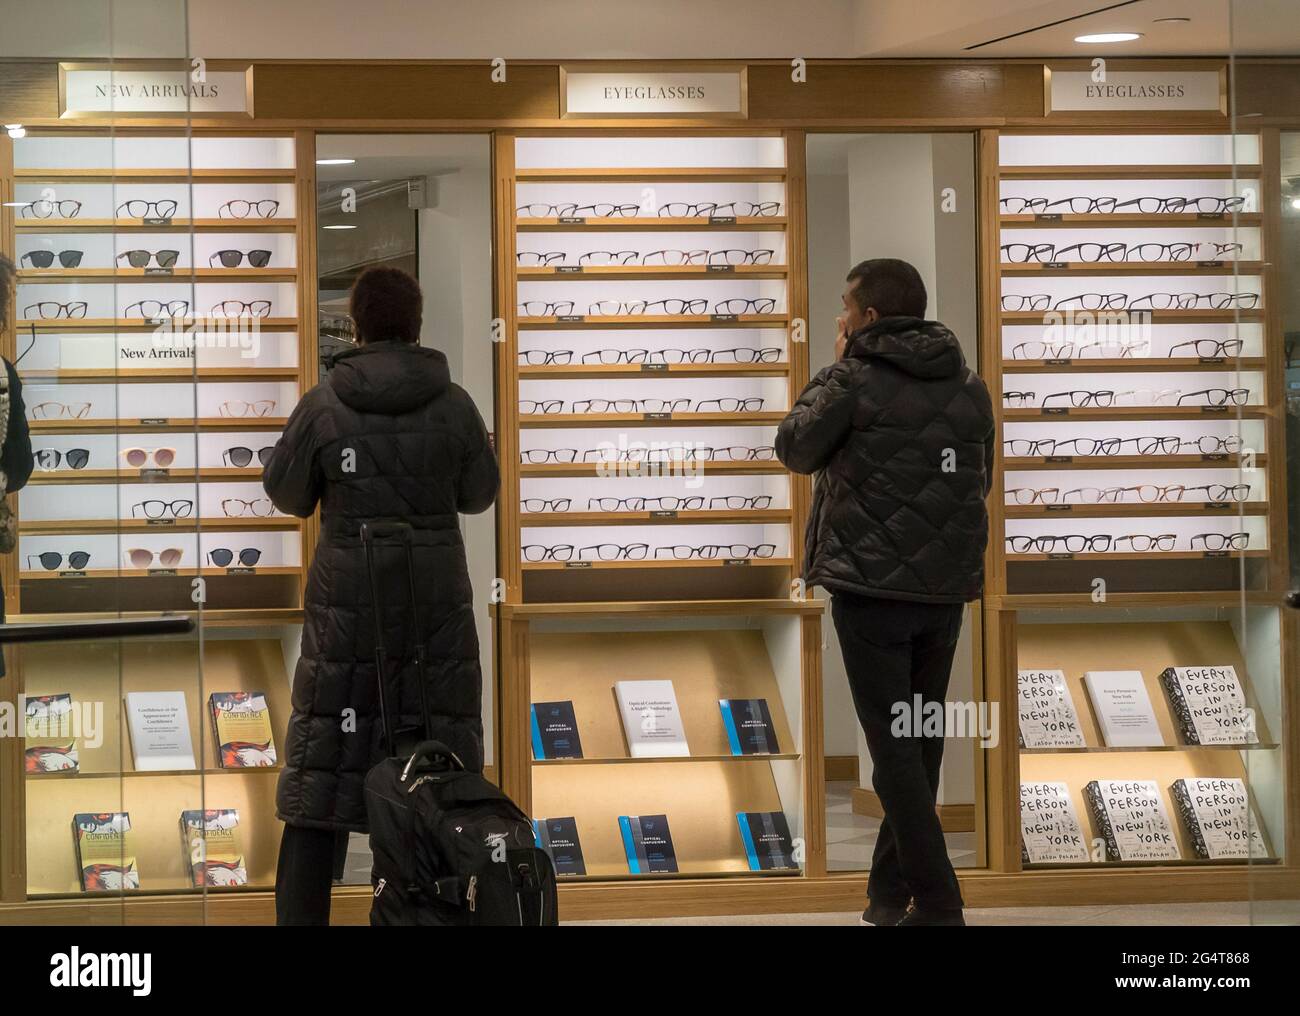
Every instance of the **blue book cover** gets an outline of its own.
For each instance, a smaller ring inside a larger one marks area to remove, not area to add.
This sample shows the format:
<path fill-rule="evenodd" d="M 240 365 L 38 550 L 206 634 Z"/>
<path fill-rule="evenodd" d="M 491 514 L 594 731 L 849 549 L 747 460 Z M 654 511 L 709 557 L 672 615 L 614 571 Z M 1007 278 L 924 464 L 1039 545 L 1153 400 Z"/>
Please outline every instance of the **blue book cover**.
<path fill-rule="evenodd" d="M 586 876 L 585 862 L 574 816 L 534 820 L 534 828 L 538 846 L 550 855 L 558 876 Z"/>
<path fill-rule="evenodd" d="M 797 870 L 798 866 L 793 857 L 793 845 L 787 821 L 783 812 L 759 812 L 755 813 L 739 812 L 737 818 L 750 870 L 758 871 L 790 869 Z"/>
<path fill-rule="evenodd" d="M 676 873 L 678 868 L 667 816 L 663 815 L 646 816 L 619 816 L 619 823 L 630 872 L 634 874 Z"/>
<path fill-rule="evenodd" d="M 533 703 L 531 709 L 532 749 L 535 759 L 582 759 L 583 753 L 572 701 L 562 701 Z"/>
<path fill-rule="evenodd" d="M 770 712 L 765 699 L 720 699 L 719 704 L 732 755 L 779 754 L 779 747 Z"/>

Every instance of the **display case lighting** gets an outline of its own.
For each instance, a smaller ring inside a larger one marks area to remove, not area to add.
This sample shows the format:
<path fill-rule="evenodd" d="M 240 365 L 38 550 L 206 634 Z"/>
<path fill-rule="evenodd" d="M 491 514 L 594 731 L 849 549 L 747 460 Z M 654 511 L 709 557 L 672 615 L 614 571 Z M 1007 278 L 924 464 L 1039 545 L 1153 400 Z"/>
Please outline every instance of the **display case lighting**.
<path fill-rule="evenodd" d="M 1134 41 L 1142 37 L 1140 33 L 1126 32 L 1116 32 L 1112 33 L 1101 33 L 1087 34 L 1075 37 L 1074 42 L 1084 44 L 1096 44 L 1117 43 Z"/>

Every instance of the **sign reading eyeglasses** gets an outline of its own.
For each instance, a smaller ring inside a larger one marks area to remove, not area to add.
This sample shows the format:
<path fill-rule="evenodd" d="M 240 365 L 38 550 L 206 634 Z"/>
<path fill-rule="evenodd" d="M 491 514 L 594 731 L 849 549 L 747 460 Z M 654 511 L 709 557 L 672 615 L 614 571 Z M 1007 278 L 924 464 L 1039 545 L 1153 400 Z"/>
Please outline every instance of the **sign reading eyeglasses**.
<path fill-rule="evenodd" d="M 707 65 L 692 69 L 675 68 L 671 70 L 649 67 L 643 70 L 625 65 L 607 68 L 586 66 L 579 68 L 561 67 L 561 113 L 564 118 L 584 117 L 593 118 L 627 117 L 638 118 L 747 117 L 747 75 L 744 66 Z"/>
<path fill-rule="evenodd" d="M 252 91 L 251 68 L 245 65 L 238 69 L 230 69 L 229 65 L 216 67 L 196 62 L 155 66 L 109 67 L 97 64 L 64 63 L 59 66 L 60 116 L 64 118 L 107 116 L 176 116 L 234 113 L 252 115 Z"/>
<path fill-rule="evenodd" d="M 1224 112 L 1225 72 L 1223 68 L 1118 70 L 1101 63 L 1087 69 L 1050 69 L 1048 112 L 1064 112 L 1169 111 Z"/>

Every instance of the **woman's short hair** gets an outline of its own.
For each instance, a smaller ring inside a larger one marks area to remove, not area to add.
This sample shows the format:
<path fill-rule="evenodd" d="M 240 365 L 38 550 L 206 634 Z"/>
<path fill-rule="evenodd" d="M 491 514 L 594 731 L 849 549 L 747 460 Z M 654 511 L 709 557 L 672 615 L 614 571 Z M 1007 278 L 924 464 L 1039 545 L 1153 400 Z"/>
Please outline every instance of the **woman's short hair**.
<path fill-rule="evenodd" d="M 350 301 L 350 314 L 355 323 L 360 341 L 364 343 L 391 340 L 417 344 L 421 330 L 423 295 L 418 281 L 405 271 L 392 267 L 375 266 L 362 272 L 352 286 Z"/>

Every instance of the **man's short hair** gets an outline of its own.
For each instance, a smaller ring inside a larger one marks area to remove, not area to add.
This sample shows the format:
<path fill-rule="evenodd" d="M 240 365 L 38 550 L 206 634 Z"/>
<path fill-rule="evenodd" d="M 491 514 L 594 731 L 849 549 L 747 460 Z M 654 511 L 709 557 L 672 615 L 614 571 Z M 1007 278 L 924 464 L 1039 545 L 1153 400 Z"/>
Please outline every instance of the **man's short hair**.
<path fill-rule="evenodd" d="M 12 286 L 15 270 L 13 263 L 3 255 L 0 255 L 0 328 L 7 323 L 12 290 Z"/>
<path fill-rule="evenodd" d="M 421 328 L 423 304 L 423 295 L 418 281 L 408 273 L 397 268 L 378 266 L 364 270 L 353 284 L 350 300 L 350 314 L 356 325 L 358 336 L 362 342 L 397 340 L 409 343 L 418 343 Z"/>
<path fill-rule="evenodd" d="M 862 261 L 851 269 L 846 278 L 852 286 L 853 298 L 862 312 L 873 306 L 881 317 L 902 316 L 920 318 L 925 316 L 928 297 L 923 280 L 914 266 L 900 259 L 882 258 Z"/>

